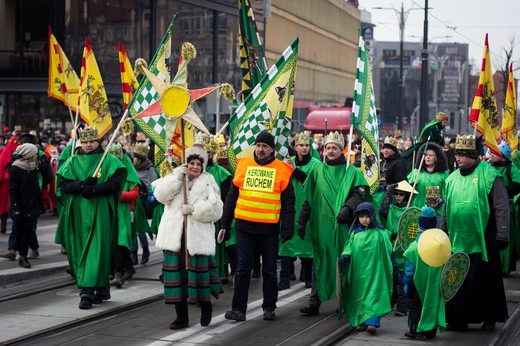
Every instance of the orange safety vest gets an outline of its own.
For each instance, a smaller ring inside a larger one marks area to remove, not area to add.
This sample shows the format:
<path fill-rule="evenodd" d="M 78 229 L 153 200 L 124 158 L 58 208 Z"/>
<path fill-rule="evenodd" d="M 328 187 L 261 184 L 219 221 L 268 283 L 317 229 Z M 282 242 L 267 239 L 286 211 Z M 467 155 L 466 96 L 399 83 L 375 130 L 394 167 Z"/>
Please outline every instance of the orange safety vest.
<path fill-rule="evenodd" d="M 253 158 L 243 158 L 238 160 L 233 184 L 239 188 L 239 193 L 234 214 L 236 219 L 240 219 L 254 222 L 267 223 L 278 223 L 280 217 L 281 203 L 281 194 L 289 184 L 292 173 L 292 168 L 284 162 L 276 159 L 272 162 L 266 165 L 260 165 L 255 162 Z"/>

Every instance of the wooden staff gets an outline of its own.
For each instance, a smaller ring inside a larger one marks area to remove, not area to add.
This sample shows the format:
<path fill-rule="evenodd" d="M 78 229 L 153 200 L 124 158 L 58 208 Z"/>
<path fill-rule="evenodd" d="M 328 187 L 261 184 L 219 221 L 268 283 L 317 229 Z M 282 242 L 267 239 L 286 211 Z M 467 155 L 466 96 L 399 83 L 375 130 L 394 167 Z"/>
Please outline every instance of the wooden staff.
<path fill-rule="evenodd" d="M 428 145 L 430 138 L 430 136 L 429 136 L 426 142 L 421 159 L 419 166 L 418 171 L 415 178 L 411 193 L 410 192 L 410 197 L 407 204 L 406 208 L 408 208 L 410 205 L 414 194 L 415 188 L 417 184 L 422 167 L 423 164 L 425 159 L 427 148 L 428 150 Z"/>
<path fill-rule="evenodd" d="M 350 128 L 349 135 L 347 155 L 346 162 L 346 169 L 348 169 L 350 162 L 351 150 L 353 131 L 353 126 L 351 123 Z"/>
<path fill-rule="evenodd" d="M 105 159 L 109 151 L 110 146 L 113 144 L 122 125 L 128 114 L 128 108 L 127 108 L 124 113 L 111 138 L 108 144 L 105 149 L 100 161 L 97 166 L 94 172 L 93 177 L 96 177 L 100 170 L 101 166 Z"/>
<path fill-rule="evenodd" d="M 187 247 L 187 223 L 188 225 L 187 219 L 187 215 L 183 215 L 183 227 L 185 246 L 185 254 L 186 270 L 188 269 L 189 263 L 189 255 Z M 184 124 L 184 120 L 181 116 L 180 120 L 181 124 L 181 143 L 182 147 L 181 151 L 182 153 L 181 157 L 183 162 L 187 164 L 185 154 L 185 141 Z M 187 204 L 188 200 L 187 193 L 187 189 L 186 176 L 182 180 L 183 200 L 183 204 Z"/>
<path fill-rule="evenodd" d="M 322 146 L 323 162 L 325 162 L 325 143 L 327 135 L 327 118 L 325 118 L 324 127 L 324 138 L 323 136 Z"/>

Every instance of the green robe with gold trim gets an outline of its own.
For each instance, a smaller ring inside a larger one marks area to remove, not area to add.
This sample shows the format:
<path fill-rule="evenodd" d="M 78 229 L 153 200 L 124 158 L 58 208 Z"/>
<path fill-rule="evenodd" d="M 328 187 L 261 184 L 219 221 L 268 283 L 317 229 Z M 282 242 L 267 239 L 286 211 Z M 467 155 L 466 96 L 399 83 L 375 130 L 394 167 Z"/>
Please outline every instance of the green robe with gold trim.
<path fill-rule="evenodd" d="M 67 233 L 64 238 L 67 251 L 67 255 L 70 266 L 79 288 L 107 287 L 109 275 L 113 272 L 115 249 L 118 238 L 118 207 L 120 193 L 112 195 L 94 196 L 89 201 L 80 195 L 62 193 L 63 203 L 63 209 L 59 221 L 59 227 Z M 102 152 L 94 154 L 86 155 L 74 155 L 67 160 L 57 173 L 58 181 L 62 179 L 77 181 L 82 181 L 92 176 L 102 156 Z M 103 162 L 98 179 L 98 184 L 107 182 L 117 169 L 124 169 L 123 180 L 126 181 L 126 169 L 122 162 L 112 154 L 108 154 Z"/>
<path fill-rule="evenodd" d="M 341 225 L 337 223 L 336 217 L 347 199 L 352 188 L 358 186 L 364 186 L 368 192 L 368 184 L 359 169 L 350 164 L 347 170 L 345 165 L 331 165 L 323 164 L 315 167 L 305 181 L 304 187 L 306 200 L 311 208 L 309 224 L 309 234 L 313 247 L 314 266 L 316 277 L 316 285 L 320 301 L 326 301 L 336 297 L 336 263 L 345 243 L 349 225 Z"/>

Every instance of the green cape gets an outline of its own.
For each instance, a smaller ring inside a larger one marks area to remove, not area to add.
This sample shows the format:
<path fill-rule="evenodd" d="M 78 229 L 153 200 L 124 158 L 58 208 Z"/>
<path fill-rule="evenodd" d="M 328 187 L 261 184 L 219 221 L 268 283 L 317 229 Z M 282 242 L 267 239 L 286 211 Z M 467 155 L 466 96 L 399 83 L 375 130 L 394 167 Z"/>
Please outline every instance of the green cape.
<path fill-rule="evenodd" d="M 415 189 L 419 194 L 413 194 L 413 197 L 410 206 L 415 206 L 421 208 L 426 204 L 426 187 L 431 186 L 439 186 L 439 191 L 443 191 L 445 179 L 449 176 L 449 171 L 430 173 L 423 170 L 419 173 L 419 178 L 415 187 Z M 415 168 L 408 174 L 407 179 L 409 183 L 413 186 L 419 169 Z"/>

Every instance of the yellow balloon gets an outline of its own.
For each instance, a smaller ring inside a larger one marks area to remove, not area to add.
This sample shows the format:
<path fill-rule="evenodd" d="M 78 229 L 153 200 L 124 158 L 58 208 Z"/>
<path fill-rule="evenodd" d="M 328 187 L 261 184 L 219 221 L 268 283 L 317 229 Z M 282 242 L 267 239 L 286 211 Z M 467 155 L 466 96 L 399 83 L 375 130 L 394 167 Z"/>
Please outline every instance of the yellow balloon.
<path fill-rule="evenodd" d="M 432 228 L 424 231 L 421 235 L 418 242 L 418 252 L 421 259 L 427 264 L 434 267 L 439 267 L 445 264 L 451 255 L 451 244 L 448 236 L 442 229 Z"/>
<path fill-rule="evenodd" d="M 165 90 L 161 96 L 161 106 L 165 115 L 171 117 L 179 117 L 183 115 L 186 111 L 189 105 L 190 101 L 189 93 L 187 89 L 176 85 L 172 85 Z"/>

